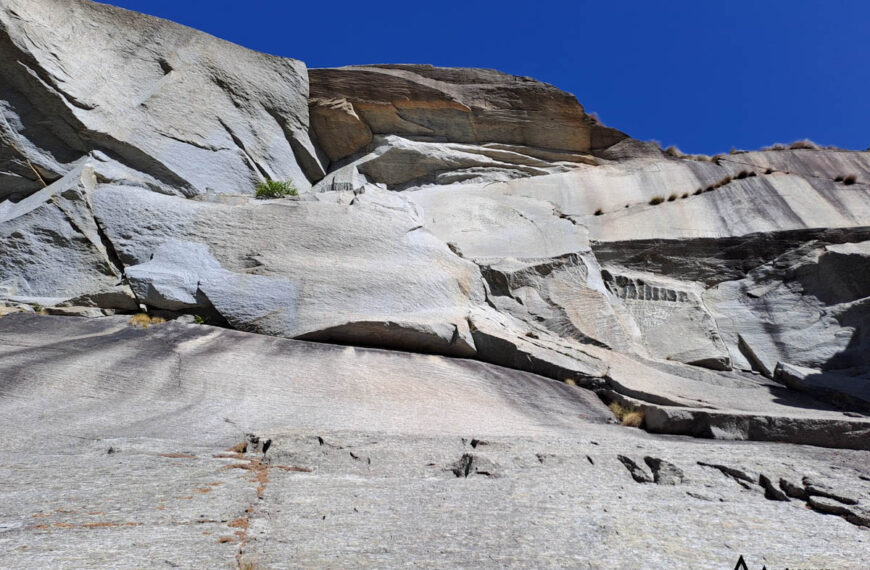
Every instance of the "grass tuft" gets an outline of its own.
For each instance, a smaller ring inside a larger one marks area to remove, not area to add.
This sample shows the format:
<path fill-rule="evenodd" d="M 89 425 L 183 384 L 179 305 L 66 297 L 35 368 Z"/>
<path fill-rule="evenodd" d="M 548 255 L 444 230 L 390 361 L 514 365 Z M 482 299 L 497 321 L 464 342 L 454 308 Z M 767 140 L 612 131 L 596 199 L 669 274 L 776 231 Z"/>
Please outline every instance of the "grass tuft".
<path fill-rule="evenodd" d="M 844 185 L 852 185 L 856 183 L 857 181 L 857 176 L 854 174 L 850 174 L 845 176 L 844 176 L 842 181 Z"/>
<path fill-rule="evenodd" d="M 261 199 L 272 199 L 281 198 L 287 196 L 297 196 L 298 192 L 291 181 L 283 181 L 267 180 L 257 184 L 255 191 L 256 198 Z"/>
<path fill-rule="evenodd" d="M 598 216 L 603 215 L 603 210 L 599 208 L 594 213 L 595 216 Z"/>
<path fill-rule="evenodd" d="M 654 196 L 649 202 L 650 205 L 657 205 L 663 203 L 665 200 L 665 198 L 661 196 Z"/>

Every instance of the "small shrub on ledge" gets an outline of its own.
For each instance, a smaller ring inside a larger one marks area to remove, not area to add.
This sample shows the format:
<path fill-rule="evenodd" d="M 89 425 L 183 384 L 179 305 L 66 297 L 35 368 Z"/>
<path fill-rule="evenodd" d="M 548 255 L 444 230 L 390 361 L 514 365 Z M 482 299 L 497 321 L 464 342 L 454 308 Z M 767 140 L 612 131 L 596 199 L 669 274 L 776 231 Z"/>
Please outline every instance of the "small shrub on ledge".
<path fill-rule="evenodd" d="M 662 203 L 665 201 L 664 197 L 660 196 L 654 196 L 649 202 L 650 205 L 657 205 Z"/>
<path fill-rule="evenodd" d="M 298 196 L 298 192 L 291 181 L 283 181 L 267 180 L 257 184 L 255 194 L 256 199 L 274 199 L 289 196 Z"/>
<path fill-rule="evenodd" d="M 629 406 L 624 406 L 617 402 L 612 402 L 609 406 L 610 410 L 623 426 L 630 427 L 642 427 L 645 419 L 645 410 L 636 408 Z"/>

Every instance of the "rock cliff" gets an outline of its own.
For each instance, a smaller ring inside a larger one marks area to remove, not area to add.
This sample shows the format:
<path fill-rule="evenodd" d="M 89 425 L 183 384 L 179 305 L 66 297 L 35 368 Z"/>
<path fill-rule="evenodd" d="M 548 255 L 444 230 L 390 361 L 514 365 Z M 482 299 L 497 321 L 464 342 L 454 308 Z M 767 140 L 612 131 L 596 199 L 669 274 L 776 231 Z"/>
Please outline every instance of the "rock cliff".
<path fill-rule="evenodd" d="M 385 64 L 310 70 L 300 61 L 259 54 L 177 24 L 85 0 L 4 0 L 0 5 L 0 309 L 0 400 L 4 464 L 30 445 L 73 446 L 72 473 L 87 481 L 123 448 L 131 482 L 165 458 L 194 460 L 178 476 L 217 478 L 215 485 L 244 485 L 213 470 L 236 466 L 259 481 L 255 499 L 263 500 L 269 472 L 300 473 L 300 485 L 325 485 L 329 516 L 342 516 L 328 495 L 367 493 L 359 508 L 386 517 L 374 496 L 388 488 L 393 500 L 439 492 L 447 479 L 487 480 L 487 490 L 463 487 L 463 500 L 492 501 L 493 508 L 460 525 L 477 538 L 498 528 L 498 511 L 523 512 L 525 499 L 511 495 L 510 486 L 527 484 L 537 494 L 584 471 L 611 501 L 620 493 L 669 508 L 688 500 L 709 517 L 715 501 L 733 501 L 732 517 L 778 518 L 763 498 L 787 497 L 831 516 L 829 544 L 845 544 L 870 524 L 867 455 L 870 450 L 870 152 L 799 148 L 696 157 L 675 155 L 600 124 L 569 94 L 539 81 L 488 70 Z M 264 565 L 282 565 L 280 532 L 258 508 L 290 526 L 327 516 L 316 509 L 277 515 L 295 500 L 281 494 L 275 503 L 238 511 L 231 499 L 201 510 L 241 522 L 224 543 L 240 565 L 253 555 Z M 25 517 L 41 517 L 43 506 L 30 499 L 0 518 L 0 542 L 16 549 L 16 563 L 33 565 L 26 533 L 43 532 L 45 554 L 63 543 L 62 529 L 88 528 L 88 520 L 47 514 L 45 529 Z M 453 548 L 439 517 L 405 510 L 399 518 L 417 521 L 414 531 L 324 522 L 322 531 L 332 537 L 351 529 L 364 544 L 394 534 L 411 546 L 414 532 L 430 535 L 440 550 Z M 575 565 L 578 554 L 566 546 L 537 555 L 515 543 L 484 548 L 506 558 L 443 558 L 450 565 Z M 573 509 L 591 499 L 589 485 L 573 483 L 551 522 L 569 534 L 541 538 L 548 548 L 571 537 Z M 146 497 L 137 495 L 134 512 L 114 503 L 108 526 L 163 536 L 166 522 L 138 522 Z M 343 548 L 342 564 L 393 565 L 426 560 L 418 545 L 400 555 Z M 721 545 L 703 541 L 678 552 L 656 543 L 662 565 L 696 566 L 704 556 L 725 557 Z M 201 567 L 225 559 L 186 535 L 165 560 L 191 555 Z M 292 181 L 295 195 L 265 200 L 254 195 L 258 182 Z M 712 442 L 703 448 L 654 433 L 755 442 L 740 448 Z M 645 432 L 614 425 L 606 405 L 638 415 Z M 811 511 L 791 509 L 792 540 L 821 517 Z M 849 490 L 849 502 L 814 492 L 820 477 Z M 327 564 L 324 545 L 300 552 L 300 565 Z M 152 550 L 135 549 L 124 565 L 143 566 L 158 559 Z M 242 437 L 259 456 L 240 448 L 215 463 L 216 452 Z M 88 536 L 76 565 L 100 564 Z M 745 541 L 753 553 L 769 546 L 771 529 Z M 375 477 L 348 491 L 335 477 Z M 646 445 L 649 474 L 628 454 Z M 175 475 L 159 471 L 165 493 L 177 493 Z M 661 521 L 644 531 L 653 542 L 671 526 Z M 141 330 L 127 323 L 143 312 L 146 323 L 173 320 Z M 616 476 L 652 484 L 624 491 Z M 674 513 L 673 525 L 695 526 L 693 516 Z M 616 564 L 604 547 L 594 554 L 604 567 Z M 782 543 L 791 565 L 807 564 Z M 610 528 L 636 530 L 629 516 Z M 51 504 L 65 502 L 65 491 L 55 489 Z M 449 514 L 462 504 L 443 496 Z M 38 461 L 54 466 L 54 450 Z"/>

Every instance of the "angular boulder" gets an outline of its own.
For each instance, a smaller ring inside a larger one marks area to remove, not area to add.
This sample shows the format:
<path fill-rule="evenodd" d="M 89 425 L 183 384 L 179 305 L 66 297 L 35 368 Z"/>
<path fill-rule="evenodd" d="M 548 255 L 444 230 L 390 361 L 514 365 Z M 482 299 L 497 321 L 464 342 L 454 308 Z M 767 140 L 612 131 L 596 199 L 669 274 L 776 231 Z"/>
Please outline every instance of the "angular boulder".
<path fill-rule="evenodd" d="M 586 114 L 574 96 L 547 84 L 525 77 L 512 76 L 494 70 L 457 68 L 440 68 L 424 65 L 374 65 L 310 70 L 311 96 L 318 99 L 341 98 L 350 103 L 354 111 L 375 134 L 395 134 L 409 136 L 441 137 L 453 142 L 478 143 L 497 142 L 560 150 L 587 152 L 594 148 L 609 146 L 627 136 L 602 126 Z M 331 133 L 315 124 L 318 140 L 330 140 Z M 360 149 L 361 145 L 354 149 L 345 147 L 343 152 L 350 154 Z"/>

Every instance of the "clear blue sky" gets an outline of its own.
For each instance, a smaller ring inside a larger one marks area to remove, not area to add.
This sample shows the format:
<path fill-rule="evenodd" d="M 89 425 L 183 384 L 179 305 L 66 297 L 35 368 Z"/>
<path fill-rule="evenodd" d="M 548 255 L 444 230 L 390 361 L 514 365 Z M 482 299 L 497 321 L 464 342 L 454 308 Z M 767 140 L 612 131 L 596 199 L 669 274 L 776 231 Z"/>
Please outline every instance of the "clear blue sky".
<path fill-rule="evenodd" d="M 597 112 L 603 121 L 639 139 L 657 139 L 665 146 L 674 144 L 687 152 L 717 153 L 734 147 L 750 149 L 807 137 L 821 144 L 864 150 L 870 145 L 870 0 L 773 0 L 561 1 L 404 1 L 166 0 L 107 0 L 111 4 L 167 18 L 257 50 L 303 60 L 310 68 L 371 63 L 427 63 L 443 66 L 486 67 L 543 80 L 575 94 L 588 112 Z"/>

